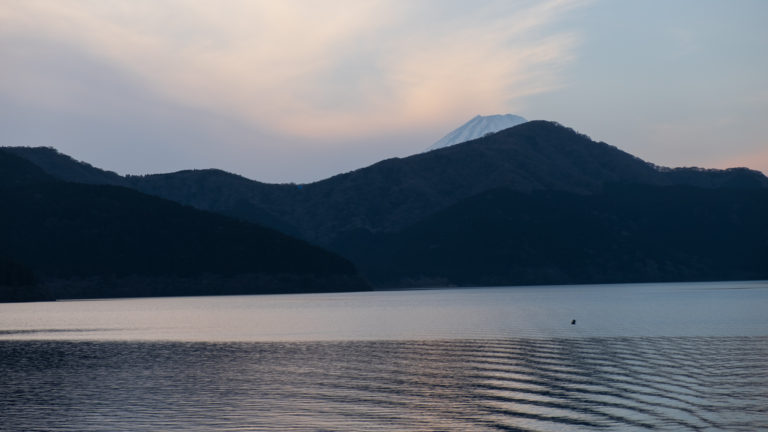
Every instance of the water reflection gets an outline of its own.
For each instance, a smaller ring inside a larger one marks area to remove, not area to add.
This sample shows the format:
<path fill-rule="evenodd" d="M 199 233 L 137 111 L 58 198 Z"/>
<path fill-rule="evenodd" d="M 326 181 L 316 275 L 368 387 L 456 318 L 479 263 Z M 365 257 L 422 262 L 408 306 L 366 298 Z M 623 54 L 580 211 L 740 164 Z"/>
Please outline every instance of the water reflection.
<path fill-rule="evenodd" d="M 0 430 L 102 431 L 113 430 L 153 431 L 158 430 L 329 430 L 370 431 L 379 430 L 487 430 L 534 431 L 643 429 L 664 430 L 768 430 L 768 337 L 646 337 L 347 342 L 237 343 L 0 341 Z"/>

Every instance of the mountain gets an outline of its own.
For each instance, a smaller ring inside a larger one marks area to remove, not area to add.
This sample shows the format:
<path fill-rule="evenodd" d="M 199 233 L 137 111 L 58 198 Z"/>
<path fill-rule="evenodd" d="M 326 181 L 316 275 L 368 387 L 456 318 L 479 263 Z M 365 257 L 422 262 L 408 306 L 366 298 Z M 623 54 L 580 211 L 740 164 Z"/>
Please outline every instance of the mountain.
<path fill-rule="evenodd" d="M 764 199 L 757 191 L 768 189 L 768 178 L 760 172 L 742 168 L 722 170 L 659 167 L 554 122 L 531 121 L 474 140 L 404 158 L 388 159 L 367 167 L 309 184 L 265 184 L 219 170 L 193 170 L 167 174 L 121 177 L 125 185 L 140 191 L 202 209 L 265 225 L 329 248 L 345 256 L 356 264 L 379 285 L 403 285 L 408 278 L 419 278 L 422 274 L 407 270 L 408 263 L 379 254 L 407 245 L 431 224 L 442 225 L 435 215 L 459 205 L 468 226 L 486 223 L 482 215 L 491 209 L 480 205 L 479 197 L 498 189 L 521 195 L 510 202 L 523 209 L 538 201 L 523 197 L 544 194 L 563 194 L 567 197 L 584 198 L 583 207 L 610 202 L 606 189 L 619 184 L 651 187 L 650 191 L 628 188 L 625 192 L 630 200 L 647 194 L 682 200 L 688 194 L 718 193 L 722 190 L 755 192 L 755 199 Z M 436 265 L 452 265 L 459 274 L 428 273 L 457 284 L 480 284 L 493 282 L 476 266 L 458 261 L 438 261 Z M 645 274 L 629 272 L 627 281 L 656 279 L 649 267 Z M 669 265 L 692 269 L 691 259 L 676 255 L 680 261 L 670 258 Z M 732 218 L 750 218 L 755 209 L 745 203 L 739 205 L 745 213 L 732 213 Z M 567 282 L 592 281 L 600 278 L 568 273 Z M 509 275 L 493 279 L 494 283 L 510 283 L 529 279 Z M 426 265 L 427 252 L 413 244 L 414 249 L 424 253 L 423 258 L 413 257 L 411 265 Z M 471 238 L 470 234 L 448 231 L 440 234 L 449 239 Z M 389 267 L 376 265 L 377 257 L 399 263 L 402 267 Z M 539 216 L 518 221 L 523 229 L 542 217 L 543 213 L 531 213 Z M 66 180 L 77 181 L 83 173 L 69 167 Z M 617 218 L 631 220 L 630 214 L 605 215 L 602 224 Z M 679 273 L 665 272 L 663 277 L 676 278 L 685 273 L 696 279 L 694 270 Z M 670 195 L 664 187 L 690 186 L 678 192 L 680 196 Z M 503 247 L 496 253 L 526 262 Z M 691 213 L 689 221 L 693 227 L 705 214 Z M 663 201 L 658 204 L 660 214 L 675 204 Z M 701 238 L 723 233 L 715 227 L 712 232 L 700 231 Z M 575 219 L 588 223 L 590 212 L 585 210 Z M 588 229 L 577 224 L 565 225 L 576 233 Z M 557 254 L 557 242 L 551 240 L 549 253 Z M 513 234 L 500 229 L 497 234 L 502 238 Z M 500 198 L 496 204 L 503 207 L 511 204 Z M 554 204 L 548 205 L 556 212 L 566 211 Z M 16 149 L 18 155 L 33 151 Z M 642 242 L 642 236 L 634 236 L 635 241 Z M 514 243 L 507 243 L 505 248 L 514 248 Z M 752 274 L 746 270 L 732 274 Z M 700 275 L 709 274 L 699 267 Z M 62 159 L 62 165 L 73 162 Z"/>
<path fill-rule="evenodd" d="M 361 169 L 305 185 L 274 185 L 257 182 L 217 170 L 182 171 L 177 173 L 130 177 L 131 186 L 141 191 L 204 209 L 258 222 L 293 234 L 312 242 L 327 246 L 351 232 L 362 231 L 378 232 L 399 230 L 459 201 L 491 189 L 506 188 L 517 191 L 558 190 L 585 194 L 598 193 L 606 183 L 617 182 L 663 185 L 682 184 L 705 187 L 768 187 L 768 178 L 758 172 L 745 169 L 705 170 L 690 168 L 669 169 L 657 167 L 605 143 L 598 142 L 554 122 L 531 121 L 476 140 L 404 158 L 389 159 Z"/>
<path fill-rule="evenodd" d="M 4 151 L 21 157 L 42 168 L 44 172 L 60 180 L 77 183 L 115 185 L 127 187 L 152 195 L 162 197 L 200 209 L 216 212 L 268 226 L 283 232 L 295 235 L 300 235 L 298 230 L 286 222 L 261 209 L 259 205 L 253 204 L 252 195 L 269 195 L 273 189 L 292 189 L 292 186 L 266 184 L 250 180 L 244 177 L 217 169 L 191 170 L 180 171 L 175 173 L 144 176 L 121 176 L 111 171 L 102 170 L 87 163 L 79 161 L 50 147 L 0 147 Z"/>
<path fill-rule="evenodd" d="M 702 188 L 687 186 L 664 186 L 609 184 L 601 192 L 589 195 L 558 191 L 519 192 L 506 189 L 491 190 L 463 200 L 400 231 L 349 237 L 335 246 L 343 255 L 354 257 L 361 271 L 376 284 L 389 287 L 565 284 L 768 279 L 768 189 Z"/>
<path fill-rule="evenodd" d="M 458 128 L 454 130 L 436 142 L 426 150 L 428 151 L 446 147 L 479 138 L 517 125 L 528 121 L 522 117 L 510 114 L 503 115 L 477 116 Z"/>
<path fill-rule="evenodd" d="M 125 178 L 113 172 L 96 168 L 85 162 L 78 161 L 67 155 L 61 153 L 50 147 L 0 147 L 0 150 L 19 156 L 31 162 L 52 177 L 62 180 L 79 183 L 113 185 L 127 186 L 128 183 Z"/>
<path fill-rule="evenodd" d="M 63 298 L 304 292 L 358 290 L 367 288 L 350 262 L 334 254 L 268 228 L 193 208 L 118 186 L 81 184 L 58 181 L 27 160 L 0 150 L 0 239 L 0 300 Z M 19 294 L 25 286 L 29 287 L 28 295 Z"/>
<path fill-rule="evenodd" d="M 720 170 L 657 167 L 605 143 L 593 141 L 586 136 L 553 122 L 531 121 L 472 141 L 404 158 L 388 159 L 367 167 L 310 184 L 266 184 L 219 170 L 190 170 L 167 174 L 121 177 L 118 181 L 131 188 L 198 208 L 262 224 L 321 245 L 333 245 L 336 240 L 361 231 L 376 232 L 397 231 L 462 200 L 491 189 L 506 188 L 517 191 L 556 190 L 587 194 L 600 192 L 604 184 L 620 182 L 659 185 L 687 185 L 705 187 L 768 187 L 768 179 L 761 173 L 743 168 Z M 48 154 L 48 160 L 60 160 L 55 164 L 60 179 L 86 183 L 100 175 L 113 179 L 108 172 L 95 173 L 85 165 L 82 170 L 70 166 L 74 161 L 63 155 Z M 39 150 L 15 147 L 16 154 L 24 156 Z"/>
<path fill-rule="evenodd" d="M 23 157 L 11 155 L 0 149 L 0 185 L 8 187 L 27 184 L 45 182 L 53 180 L 52 176 L 45 172 L 45 170 Z"/>
<path fill-rule="evenodd" d="M 34 273 L 31 269 L 10 259 L 6 258 L 0 257 L 0 301 L 6 302 L 17 301 L 42 301 L 51 299 L 52 297 L 48 291 L 41 286 Z"/>

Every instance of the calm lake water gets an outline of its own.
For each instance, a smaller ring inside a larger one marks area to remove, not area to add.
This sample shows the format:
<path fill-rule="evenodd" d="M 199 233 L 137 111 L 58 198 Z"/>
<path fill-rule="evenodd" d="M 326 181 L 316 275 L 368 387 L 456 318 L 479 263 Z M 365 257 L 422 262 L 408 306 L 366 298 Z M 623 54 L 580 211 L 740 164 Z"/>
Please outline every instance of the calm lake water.
<path fill-rule="evenodd" d="M 719 430 L 768 431 L 768 282 L 726 282 L 714 283 L 491 288 L 306 295 L 167 298 L 0 304 L 0 431 L 219 431 L 284 430 L 317 431 L 422 431 Z"/>

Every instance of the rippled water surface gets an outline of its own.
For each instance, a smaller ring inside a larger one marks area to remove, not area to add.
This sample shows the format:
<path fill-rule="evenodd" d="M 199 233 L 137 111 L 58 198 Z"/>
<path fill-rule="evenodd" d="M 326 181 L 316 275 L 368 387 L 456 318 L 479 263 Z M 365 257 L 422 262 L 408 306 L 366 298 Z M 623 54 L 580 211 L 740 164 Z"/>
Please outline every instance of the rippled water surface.
<path fill-rule="evenodd" d="M 111 431 L 205 431 L 266 430 L 349 431 L 382 430 L 510 430 L 515 431 L 626 430 L 768 430 L 768 282 L 476 289 L 312 295 L 142 299 L 15 304 L 0 304 L 0 430 Z"/>

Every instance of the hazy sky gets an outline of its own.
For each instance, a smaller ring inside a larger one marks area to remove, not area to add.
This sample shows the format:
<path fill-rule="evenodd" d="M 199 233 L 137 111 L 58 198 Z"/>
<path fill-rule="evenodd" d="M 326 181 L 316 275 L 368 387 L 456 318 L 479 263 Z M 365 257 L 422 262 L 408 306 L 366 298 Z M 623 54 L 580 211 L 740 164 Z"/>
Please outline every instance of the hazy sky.
<path fill-rule="evenodd" d="M 268 182 L 307 182 L 361 167 L 385 158 L 416 154 L 476 114 L 513 113 L 532 119 L 555 120 L 659 165 L 716 167 L 743 166 L 768 171 L 768 0 L 446 1 L 427 1 L 65 0 L 1 0 L 0 5 L 0 145 L 50 146 L 101 168 L 136 174 L 216 167 Z"/>

